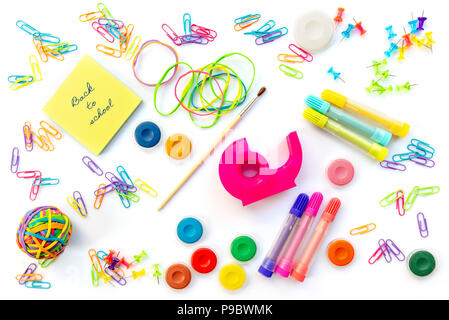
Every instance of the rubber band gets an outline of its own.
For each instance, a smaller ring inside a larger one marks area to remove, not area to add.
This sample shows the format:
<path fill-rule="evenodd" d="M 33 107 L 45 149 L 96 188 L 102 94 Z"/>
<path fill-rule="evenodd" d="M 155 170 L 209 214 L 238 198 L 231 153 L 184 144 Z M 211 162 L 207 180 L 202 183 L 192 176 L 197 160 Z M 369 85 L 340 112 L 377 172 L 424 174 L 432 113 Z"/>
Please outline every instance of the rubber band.
<path fill-rule="evenodd" d="M 162 45 L 168 48 L 172 51 L 175 56 L 176 60 L 176 63 L 178 63 L 179 59 L 177 54 L 174 48 L 169 45 L 164 43 L 157 40 L 149 40 L 142 44 L 140 48 L 137 52 L 134 58 L 132 67 L 135 78 L 142 84 L 149 87 L 157 87 L 157 82 L 156 84 L 152 84 L 146 83 L 139 78 L 136 71 L 136 67 L 138 59 L 143 49 L 152 44 L 157 44 Z M 160 85 L 164 85 L 173 79 L 177 72 L 178 67 L 176 66 L 172 76 L 167 80 L 161 83 Z"/>

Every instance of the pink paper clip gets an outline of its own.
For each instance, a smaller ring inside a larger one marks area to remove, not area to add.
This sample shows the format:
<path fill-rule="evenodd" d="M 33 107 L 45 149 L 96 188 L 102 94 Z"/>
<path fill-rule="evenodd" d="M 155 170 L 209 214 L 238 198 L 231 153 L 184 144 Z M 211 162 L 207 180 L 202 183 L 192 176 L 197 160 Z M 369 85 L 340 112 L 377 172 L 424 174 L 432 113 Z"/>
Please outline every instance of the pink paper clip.
<path fill-rule="evenodd" d="M 29 197 L 31 201 L 35 201 L 39 192 L 40 186 L 41 181 L 42 177 L 40 172 L 37 173 L 36 176 L 32 184 Z"/>
<path fill-rule="evenodd" d="M 424 166 L 429 168 L 433 168 L 435 166 L 435 162 L 432 160 L 427 158 L 421 157 L 416 157 L 409 160 L 419 165 Z"/>
<path fill-rule="evenodd" d="M 418 226 L 421 237 L 424 238 L 428 237 L 429 233 L 428 231 L 427 222 L 422 212 L 419 212 L 417 215 Z"/>
<path fill-rule="evenodd" d="M 402 252 L 397 246 L 391 239 L 387 239 L 386 242 L 386 244 L 389 250 L 399 261 L 403 261 L 405 260 L 405 256 Z"/>
<path fill-rule="evenodd" d="M 388 264 L 389 263 L 392 261 L 391 253 L 390 255 L 390 250 L 384 239 L 380 239 L 378 242 L 380 248 L 384 257 Z"/>
<path fill-rule="evenodd" d="M 32 179 L 39 175 L 40 176 L 41 176 L 41 172 L 37 170 L 33 171 L 20 171 L 16 173 L 16 176 L 19 178 L 28 179 Z"/>
<path fill-rule="evenodd" d="M 210 29 L 200 26 L 193 24 L 192 23 L 190 30 L 191 28 L 191 31 L 205 38 L 210 41 L 213 41 L 217 36 L 217 32 L 211 29 Z"/>
<path fill-rule="evenodd" d="M 397 199 L 396 202 L 396 209 L 398 210 L 398 214 L 401 216 L 403 216 L 405 215 L 405 211 L 404 206 L 405 202 L 404 198 L 405 200 L 404 194 L 402 190 L 399 190 L 396 194 Z"/>
<path fill-rule="evenodd" d="M 373 264 L 377 261 L 383 256 L 382 251 L 380 247 L 378 247 L 374 254 L 370 257 L 368 261 L 370 263 L 368 264 Z"/>
<path fill-rule="evenodd" d="M 162 28 L 163 30 L 166 34 L 172 41 L 175 45 L 179 46 L 183 43 L 182 42 L 179 37 L 173 29 L 166 24 L 162 24 Z"/>
<path fill-rule="evenodd" d="M 115 41 L 115 37 L 114 37 L 101 25 L 96 21 L 95 21 L 91 24 L 93 28 L 98 33 L 105 39 L 109 42 L 112 43 Z"/>
<path fill-rule="evenodd" d="M 290 44 L 289 47 L 290 50 L 295 54 L 303 59 L 304 61 L 311 62 L 313 61 L 313 56 L 309 53 L 303 49 L 299 47 L 294 44 Z M 298 50 L 302 53 L 297 53 L 299 52 L 296 50 Z"/>

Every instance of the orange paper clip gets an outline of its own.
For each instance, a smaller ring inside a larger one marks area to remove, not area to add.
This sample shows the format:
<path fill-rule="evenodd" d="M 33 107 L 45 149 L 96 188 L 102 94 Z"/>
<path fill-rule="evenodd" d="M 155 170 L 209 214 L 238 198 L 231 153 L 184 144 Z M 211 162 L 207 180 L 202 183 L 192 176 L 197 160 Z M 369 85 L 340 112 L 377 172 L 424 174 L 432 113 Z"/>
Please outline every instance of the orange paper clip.
<path fill-rule="evenodd" d="M 55 139 L 59 140 L 62 138 L 62 134 L 55 128 L 49 124 L 44 120 L 43 119 L 40 123 L 41 126 L 44 131 L 54 137 Z"/>
<path fill-rule="evenodd" d="M 79 19 L 81 22 L 85 22 L 101 18 L 102 17 L 104 17 L 103 13 L 100 11 L 96 11 L 98 12 L 92 12 L 80 15 L 79 18 Z"/>
<path fill-rule="evenodd" d="M 95 198 L 94 207 L 96 209 L 100 209 L 102 203 L 105 195 L 104 191 L 103 193 L 98 194 Z M 100 184 L 98 189 L 101 189 L 102 187 L 106 187 L 106 185 L 102 183 L 103 184 Z"/>
<path fill-rule="evenodd" d="M 43 278 L 44 277 L 40 274 L 20 274 L 16 275 L 16 280 L 19 281 L 41 281 Z"/>
<path fill-rule="evenodd" d="M 98 44 L 96 47 L 97 50 L 101 52 L 116 58 L 120 58 L 122 56 L 122 52 L 113 48 L 111 48 L 101 44 Z"/>
<path fill-rule="evenodd" d="M 353 235 L 359 235 L 364 234 L 368 232 L 373 231 L 375 228 L 376 230 L 376 224 L 372 223 L 370 223 L 350 230 L 350 234 Z"/>

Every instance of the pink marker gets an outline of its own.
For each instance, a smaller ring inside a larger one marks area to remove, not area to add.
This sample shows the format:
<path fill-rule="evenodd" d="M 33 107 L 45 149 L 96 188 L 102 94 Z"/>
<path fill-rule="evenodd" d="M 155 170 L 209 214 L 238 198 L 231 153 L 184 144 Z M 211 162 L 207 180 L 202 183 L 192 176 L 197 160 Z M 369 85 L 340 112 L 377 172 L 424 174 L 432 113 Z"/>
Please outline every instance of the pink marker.
<path fill-rule="evenodd" d="M 337 198 L 332 198 L 328 204 L 326 208 L 322 214 L 320 219 L 314 231 L 299 260 L 296 264 L 291 274 L 292 277 L 300 282 L 303 282 L 310 267 L 312 265 L 312 261 L 316 253 L 319 249 L 324 238 L 329 228 L 334 220 L 337 213 L 341 205 L 341 201 Z"/>
<path fill-rule="evenodd" d="M 287 278 L 288 277 L 293 266 L 294 258 L 302 242 L 305 238 L 316 216 L 321 205 L 323 199 L 323 195 L 319 192 L 312 193 L 312 195 L 304 212 L 303 216 L 301 220 L 297 225 L 296 230 L 293 230 L 290 239 L 290 243 L 286 244 L 284 251 L 275 269 L 275 272 L 283 277 Z"/>

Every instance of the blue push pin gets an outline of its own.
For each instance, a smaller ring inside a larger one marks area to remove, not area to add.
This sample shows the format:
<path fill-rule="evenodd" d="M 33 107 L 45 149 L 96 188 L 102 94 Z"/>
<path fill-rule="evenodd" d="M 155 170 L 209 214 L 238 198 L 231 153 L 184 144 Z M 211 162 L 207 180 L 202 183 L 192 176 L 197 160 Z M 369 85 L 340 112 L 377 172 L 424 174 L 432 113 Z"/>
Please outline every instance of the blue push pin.
<path fill-rule="evenodd" d="M 331 67 L 328 71 L 327 73 L 331 74 L 333 76 L 334 80 L 335 80 L 339 79 L 345 83 L 345 81 L 341 78 L 340 77 L 341 73 L 338 73 L 333 70 L 333 67 Z"/>
<path fill-rule="evenodd" d="M 350 24 L 348 24 L 348 26 L 346 30 L 341 33 L 343 36 L 341 41 L 345 38 L 349 39 L 350 37 L 350 35 L 354 28 L 354 25 Z"/>
<path fill-rule="evenodd" d="M 391 55 L 394 51 L 398 50 L 398 46 L 394 43 L 391 43 L 390 46 L 389 50 L 384 52 L 387 57 L 391 57 Z"/>
<path fill-rule="evenodd" d="M 417 19 L 415 20 L 409 21 L 408 23 L 410 26 L 411 30 L 411 34 L 416 34 L 418 32 L 417 27 L 418 21 Z M 412 18 L 413 20 L 413 15 Z"/>
<path fill-rule="evenodd" d="M 388 38 L 388 40 L 390 40 L 396 36 L 397 36 L 397 34 L 393 32 L 392 27 L 392 25 L 391 25 L 386 28 L 384 29 L 389 33 Z"/>

